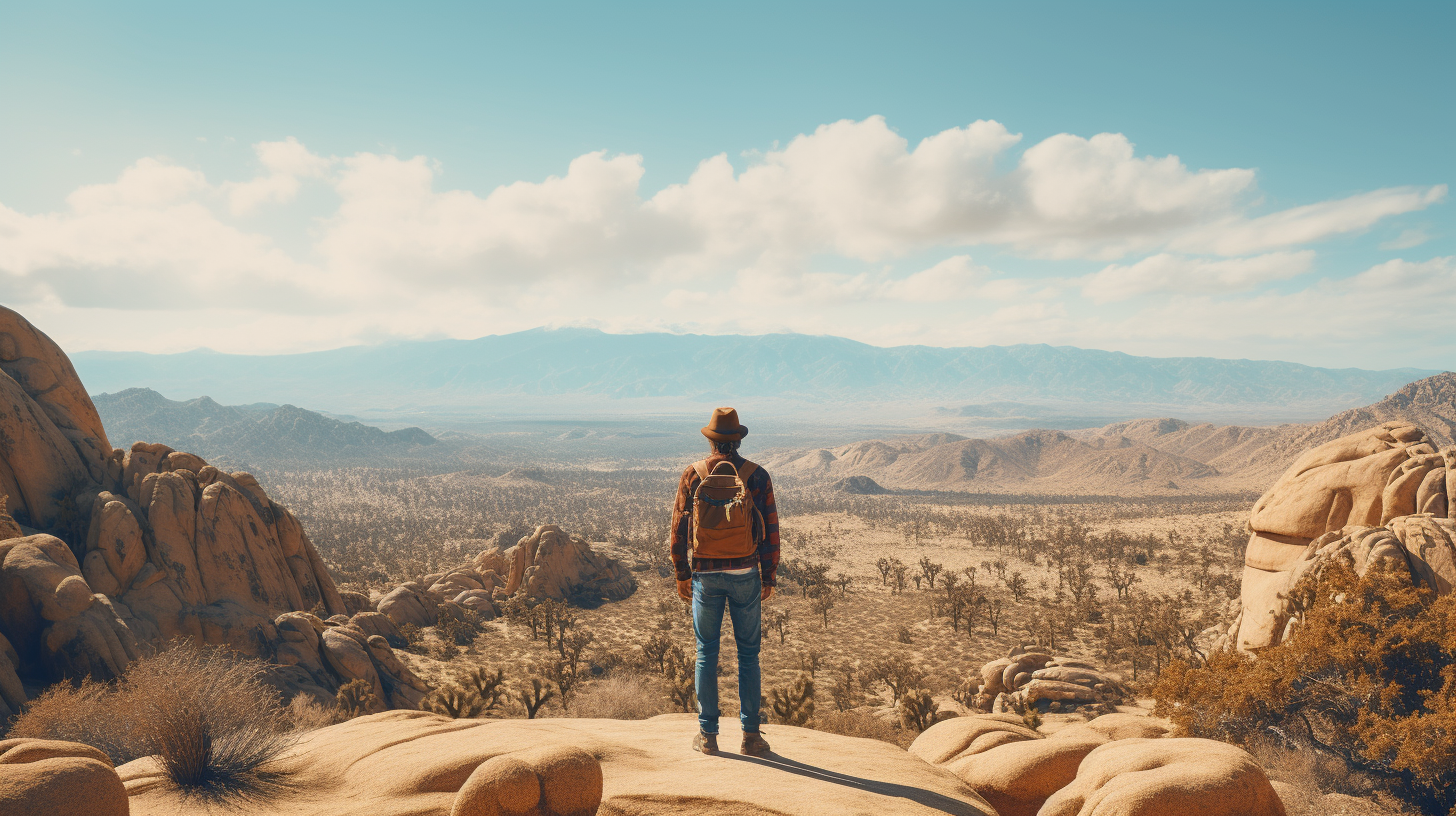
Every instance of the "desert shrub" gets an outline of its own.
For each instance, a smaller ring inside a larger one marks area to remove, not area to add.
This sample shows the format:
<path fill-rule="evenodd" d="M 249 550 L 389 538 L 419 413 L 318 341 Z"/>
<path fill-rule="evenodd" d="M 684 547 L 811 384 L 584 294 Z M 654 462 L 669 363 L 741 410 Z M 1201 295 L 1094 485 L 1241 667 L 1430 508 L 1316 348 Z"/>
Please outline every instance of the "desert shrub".
<path fill-rule="evenodd" d="M 118 764 L 154 754 L 168 777 L 179 787 L 197 793 L 226 798 L 260 793 L 271 778 L 263 768 L 294 743 L 291 723 L 276 691 L 263 682 L 266 664 L 221 649 L 176 645 L 133 663 L 115 686 L 84 682 L 79 689 L 57 689 L 37 699 L 35 706 L 16 721 L 10 735 L 75 740 L 99 747 Z"/>
<path fill-rule="evenodd" d="M 901 724 L 906 728 L 921 732 L 935 722 L 935 716 L 938 712 L 938 705 L 934 700 L 930 692 L 924 689 L 913 689 L 906 692 L 898 703 L 897 710 Z"/>
<path fill-rule="evenodd" d="M 298 694 L 290 702 L 286 710 L 287 719 L 294 731 L 306 732 L 333 725 L 339 721 L 337 708 L 322 705 L 313 697 L 307 694 Z"/>
<path fill-rule="evenodd" d="M 460 650 L 452 637 L 447 637 L 442 635 L 429 649 L 429 656 L 441 662 L 449 662 L 459 656 Z"/>
<path fill-rule="evenodd" d="M 136 722 L 115 704 L 117 697 L 116 688 L 111 684 L 97 682 L 87 678 L 77 688 L 65 682 L 53 685 L 30 702 L 27 710 L 16 719 L 8 732 L 8 736 L 60 740 L 84 743 L 100 749 L 118 765 L 146 755 L 138 735 L 134 733 Z"/>
<path fill-rule="evenodd" d="M 369 682 L 363 679 L 355 679 L 344 684 L 336 694 L 335 717 L 341 721 L 381 711 L 383 707 Z"/>
<path fill-rule="evenodd" d="M 771 689 L 769 697 L 769 707 L 774 720 L 782 724 L 796 726 L 804 726 L 813 718 L 815 711 L 815 690 L 813 677 L 806 673 L 801 673 L 794 682 L 784 688 Z"/>
<path fill-rule="evenodd" d="M 404 623 L 398 627 L 402 637 L 405 642 L 405 649 L 413 653 L 420 654 L 424 653 L 424 634 L 420 627 L 411 623 Z"/>
<path fill-rule="evenodd" d="M 898 627 L 895 638 L 899 643 L 906 644 L 912 644 L 914 641 L 913 632 L 906 626 L 902 625 Z"/>
<path fill-rule="evenodd" d="M 485 712 L 488 703 L 476 691 L 451 683 L 438 687 L 425 696 L 421 703 L 421 709 L 456 719 L 476 717 Z"/>
<path fill-rule="evenodd" d="M 576 717 L 630 720 L 640 720 L 670 712 L 675 708 L 667 701 L 667 691 L 661 679 L 639 674 L 616 673 L 601 679 L 584 684 L 575 697 L 573 712 Z"/>
<path fill-rule="evenodd" d="M 861 710 L 823 712 L 815 717 L 812 727 L 818 730 L 845 736 L 880 740 L 906 748 L 913 740 L 915 734 L 903 730 L 868 712 Z"/>
<path fill-rule="evenodd" d="M 1362 579 L 1348 564 L 1338 561 L 1295 587 L 1290 598 L 1305 612 L 1288 640 L 1253 657 L 1235 652 L 1216 653 L 1202 666 L 1174 662 L 1166 669 L 1155 689 L 1159 713 L 1170 718 L 1182 732 L 1247 745 L 1272 737 L 1292 749 L 1316 752 L 1342 762 L 1349 770 L 1377 778 L 1389 791 L 1426 812 L 1446 812 L 1456 805 L 1456 594 L 1438 598 L 1430 589 L 1412 586 L 1403 568 L 1372 567 Z"/>

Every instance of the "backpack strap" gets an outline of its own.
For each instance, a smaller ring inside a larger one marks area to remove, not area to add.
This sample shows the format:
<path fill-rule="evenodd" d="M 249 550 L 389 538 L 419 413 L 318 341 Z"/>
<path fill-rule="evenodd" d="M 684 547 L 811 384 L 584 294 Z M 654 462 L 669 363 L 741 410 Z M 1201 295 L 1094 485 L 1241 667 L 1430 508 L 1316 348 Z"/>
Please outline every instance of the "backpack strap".
<path fill-rule="evenodd" d="M 694 462 L 692 466 L 700 481 L 706 479 L 709 474 L 706 459 Z"/>
<path fill-rule="evenodd" d="M 753 474 L 759 468 L 756 464 L 745 459 L 743 466 L 738 469 L 739 478 L 746 484 Z"/>

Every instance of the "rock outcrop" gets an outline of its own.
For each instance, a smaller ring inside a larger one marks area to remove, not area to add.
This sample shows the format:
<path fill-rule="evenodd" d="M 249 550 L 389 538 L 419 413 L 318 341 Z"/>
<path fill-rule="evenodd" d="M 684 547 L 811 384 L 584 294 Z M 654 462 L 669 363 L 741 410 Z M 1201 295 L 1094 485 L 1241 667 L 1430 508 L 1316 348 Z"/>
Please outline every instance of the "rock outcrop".
<path fill-rule="evenodd" d="M 1270 783 L 1249 754 L 1236 746 L 1201 739 L 1167 738 L 1172 729 L 1162 721 L 1142 715 L 1114 713 L 1044 735 L 1025 726 L 1019 717 L 1001 714 L 982 714 L 950 719 L 929 727 L 911 746 L 909 752 L 956 775 L 994 807 L 999 816 L 1129 816 L 1154 813 L 1283 815 L 1283 808 Z"/>
<path fill-rule="evenodd" d="M 372 673 L 390 704 L 418 703 L 420 680 L 400 668 L 392 653 L 371 642 L 378 623 L 352 627 L 348 609 L 298 519 L 268 496 L 253 475 L 220 471 L 199 457 L 158 444 L 136 443 L 128 450 L 112 449 L 84 387 L 61 349 L 18 314 L 0 306 L 0 484 L 9 512 L 0 514 L 0 716 L 15 712 L 24 702 L 26 684 L 37 687 L 71 676 L 117 677 L 144 649 L 179 638 L 236 649 L 244 654 L 280 662 L 277 683 L 286 690 L 331 696 L 341 683 Z M 362 659 L 347 663 L 332 656 L 343 649 Z M 300 623 L 290 614 L 323 612 Z M 351 651 L 339 638 L 358 645 Z"/>
<path fill-rule="evenodd" d="M 1115 705 L 1132 696 L 1118 675 L 1104 671 L 1087 662 L 1019 646 L 1012 649 L 1008 657 L 989 662 L 982 667 L 977 685 L 970 690 L 974 708 L 991 713 L 1021 712 L 1030 707 L 1043 711 L 1064 711 L 1090 705 Z"/>
<path fill-rule="evenodd" d="M 585 607 L 594 607 L 603 602 L 624 600 L 637 590 L 636 580 L 623 563 L 594 551 L 585 540 L 569 536 L 556 525 L 539 525 L 531 534 L 520 538 L 513 546 L 503 547 L 500 542 L 476 556 L 470 563 L 422 577 L 419 581 L 403 583 L 378 600 L 377 609 L 396 625 L 430 626 L 436 623 L 442 605 L 454 605 L 477 614 L 482 620 L 490 620 L 501 614 L 501 604 L 515 596 L 535 601 L 552 600 L 568 602 Z"/>
<path fill-rule="evenodd" d="M 772 730 L 775 753 L 759 760 L 732 754 L 708 756 L 688 750 L 697 726 L 696 715 L 669 715 L 641 721 L 558 718 L 527 720 L 454 720 L 428 713 L 397 711 L 363 717 L 310 733 L 274 766 L 290 780 L 286 789 L 272 800 L 249 803 L 249 814 L 272 816 L 305 812 L 319 816 L 351 816 L 362 813 L 481 815 L 487 814 L 556 815 L 698 813 L 829 815 L 868 813 L 890 816 L 996 816 L 986 801 L 952 774 L 921 761 L 890 744 L 783 726 Z M 192 812 L 177 793 L 163 784 L 154 760 L 139 760 L 117 769 L 130 794 L 131 816 L 161 816 Z"/>
<path fill-rule="evenodd" d="M 1249 519 L 1251 534 L 1245 558 L 1240 611 L 1228 627 L 1220 645 L 1256 650 L 1280 643 L 1295 620 L 1288 593 L 1300 579 L 1336 557 L 1351 559 L 1361 574 L 1374 562 L 1383 561 L 1407 571 L 1414 580 L 1446 593 L 1456 584 L 1456 526 L 1448 517 L 1456 502 L 1456 475 L 1451 477 L 1456 447 L 1437 451 L 1420 428 L 1404 422 L 1389 422 L 1318 446 L 1302 455 L 1256 503 Z"/>

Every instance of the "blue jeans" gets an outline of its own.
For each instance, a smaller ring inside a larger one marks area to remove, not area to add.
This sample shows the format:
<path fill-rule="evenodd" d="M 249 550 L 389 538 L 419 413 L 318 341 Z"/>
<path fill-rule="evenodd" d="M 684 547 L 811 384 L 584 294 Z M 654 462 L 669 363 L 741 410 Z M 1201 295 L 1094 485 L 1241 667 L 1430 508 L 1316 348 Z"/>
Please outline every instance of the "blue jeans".
<path fill-rule="evenodd" d="M 738 683 L 742 729 L 747 732 L 758 732 L 760 723 L 761 681 L 759 658 L 761 635 L 761 581 L 758 570 L 746 574 L 732 575 L 719 572 L 693 573 L 693 623 L 697 646 L 695 681 L 700 715 L 700 729 L 707 734 L 717 734 L 719 729 L 718 682 L 717 671 L 721 628 L 725 604 L 732 622 L 738 662 Z"/>

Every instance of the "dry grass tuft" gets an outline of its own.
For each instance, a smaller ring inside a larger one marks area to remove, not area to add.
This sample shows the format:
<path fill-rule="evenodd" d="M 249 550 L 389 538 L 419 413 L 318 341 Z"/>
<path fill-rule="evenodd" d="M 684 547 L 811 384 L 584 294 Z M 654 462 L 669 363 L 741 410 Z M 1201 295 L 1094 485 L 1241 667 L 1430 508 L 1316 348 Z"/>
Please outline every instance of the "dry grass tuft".
<path fill-rule="evenodd" d="M 276 691 L 262 681 L 267 664 L 220 649 L 177 645 L 134 663 L 115 686 L 86 682 L 79 688 L 59 687 L 44 694 L 16 721 L 10 735 L 73 740 L 97 746 L 118 764 L 152 754 L 175 785 L 189 794 L 216 800 L 247 801 L 265 796 L 283 784 L 280 777 L 265 767 L 296 742 L 292 722 Z"/>
<path fill-rule="evenodd" d="M 668 701 L 666 688 L 661 680 L 643 675 L 616 673 L 605 678 L 584 684 L 573 701 L 572 713 L 575 717 L 629 720 L 641 720 L 676 710 Z"/>

